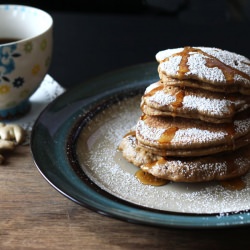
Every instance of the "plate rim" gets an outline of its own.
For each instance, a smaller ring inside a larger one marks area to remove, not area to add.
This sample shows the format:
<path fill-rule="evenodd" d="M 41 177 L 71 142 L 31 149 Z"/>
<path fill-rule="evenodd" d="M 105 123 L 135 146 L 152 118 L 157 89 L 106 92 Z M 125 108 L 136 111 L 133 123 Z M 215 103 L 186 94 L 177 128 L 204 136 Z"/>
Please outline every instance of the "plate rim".
<path fill-rule="evenodd" d="M 67 106 L 79 101 L 86 105 L 93 103 L 93 98 L 102 99 L 102 95 L 98 96 L 99 92 L 98 87 L 104 83 L 105 94 L 113 95 L 118 89 L 123 90 L 129 86 L 133 80 L 133 74 L 140 74 L 136 80 L 146 86 L 147 77 L 151 78 L 149 82 L 154 78 L 158 78 L 155 61 L 150 63 L 137 64 L 104 74 L 77 85 L 66 91 L 50 103 L 40 114 L 36 120 L 32 129 L 30 142 L 33 159 L 36 167 L 45 180 L 55 189 L 64 196 L 76 203 L 102 215 L 118 219 L 136 224 L 141 224 L 151 226 L 181 228 L 217 228 L 246 226 L 250 225 L 250 214 L 249 210 L 236 213 L 216 214 L 187 214 L 168 212 L 163 213 L 138 207 L 132 205 L 119 203 L 119 199 L 112 200 L 99 194 L 94 190 L 89 188 L 74 172 L 68 158 L 66 150 L 66 144 L 62 153 L 58 148 L 58 144 L 50 140 L 54 151 L 63 156 L 59 161 L 52 162 L 52 160 L 47 160 L 50 164 L 49 169 L 44 168 L 40 153 L 36 150 L 38 142 L 40 148 L 43 148 L 43 156 L 49 156 L 48 152 L 44 149 L 45 145 L 38 140 L 41 129 L 50 129 L 49 122 L 44 121 L 44 117 L 48 116 L 49 113 L 58 106 L 64 111 Z M 59 173 L 62 179 L 57 180 L 57 176 L 53 176 L 49 173 L 57 170 L 59 164 L 63 164 L 66 169 L 70 171 L 71 175 L 75 177 L 74 181 L 84 189 L 84 197 L 79 195 L 75 190 L 71 190 L 72 186 L 75 187 L 71 180 Z M 61 135 L 60 139 L 66 143 L 68 136 L 77 121 L 70 121 L 65 118 L 64 124 L 60 126 L 67 132 L 65 136 Z M 114 84 L 107 82 L 113 79 L 123 81 L 122 76 L 129 75 L 131 79 L 126 81 L 123 87 L 119 88 L 116 82 L 116 88 L 112 88 Z M 71 110 L 74 116 L 82 111 L 80 105 L 72 105 Z M 95 95 L 91 97 L 87 88 L 91 83 L 95 91 Z M 83 99 L 79 100 L 79 95 L 85 91 Z M 68 190 L 63 186 L 67 184 Z M 58 127 L 54 132 L 59 132 Z M 65 101 L 69 99 L 69 103 Z"/>

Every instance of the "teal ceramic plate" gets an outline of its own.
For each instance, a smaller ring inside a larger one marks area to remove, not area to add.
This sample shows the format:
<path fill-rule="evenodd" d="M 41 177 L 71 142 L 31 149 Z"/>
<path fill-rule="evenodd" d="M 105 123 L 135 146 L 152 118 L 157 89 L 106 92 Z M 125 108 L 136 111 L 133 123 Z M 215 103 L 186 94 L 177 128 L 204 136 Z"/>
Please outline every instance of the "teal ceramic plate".
<path fill-rule="evenodd" d="M 141 184 L 135 177 L 136 168 L 124 160 L 117 148 L 122 137 L 135 123 L 140 114 L 140 98 L 143 92 L 148 85 L 158 80 L 157 63 L 148 63 L 134 66 L 109 73 L 74 87 L 57 98 L 41 113 L 34 125 L 31 138 L 31 146 L 33 157 L 38 169 L 43 176 L 55 189 L 68 198 L 81 205 L 104 215 L 134 223 L 165 227 L 188 228 L 213 228 L 241 226 L 250 224 L 250 201 L 249 197 L 250 185 L 250 175 L 245 176 L 246 189 L 239 191 L 224 190 L 218 183 L 200 184 L 177 184 L 173 183 L 160 187 L 155 187 Z"/>

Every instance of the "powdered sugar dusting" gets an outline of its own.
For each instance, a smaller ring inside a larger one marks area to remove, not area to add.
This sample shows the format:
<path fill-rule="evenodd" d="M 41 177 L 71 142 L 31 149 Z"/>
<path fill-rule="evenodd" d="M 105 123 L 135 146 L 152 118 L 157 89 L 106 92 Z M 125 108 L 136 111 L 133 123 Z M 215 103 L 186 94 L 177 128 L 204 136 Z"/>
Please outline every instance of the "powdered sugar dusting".
<path fill-rule="evenodd" d="M 226 81 L 226 79 L 222 71 L 222 70 L 217 67 L 214 67 L 210 68 L 206 66 L 206 62 L 205 58 L 206 58 L 204 55 L 195 53 L 196 54 L 191 54 L 189 58 L 188 59 L 187 65 L 189 66 L 189 72 L 186 73 L 186 75 L 191 75 L 196 76 L 200 79 L 206 79 L 215 82 L 222 82 Z"/>
<path fill-rule="evenodd" d="M 234 121 L 235 131 L 239 134 L 245 134 L 249 132 L 250 128 L 250 118 L 243 120 L 238 120 Z"/>
<path fill-rule="evenodd" d="M 211 116 L 222 116 L 228 115 L 231 113 L 231 109 L 230 109 L 232 105 L 241 105 L 241 101 L 231 101 L 227 99 L 214 99 L 208 98 L 201 96 L 193 95 L 189 94 L 189 95 L 184 96 L 181 107 L 181 109 L 189 111 L 197 111 L 203 114 L 208 114 Z M 175 102 L 177 98 L 175 97 L 177 96 L 169 94 L 162 91 L 157 91 L 151 96 L 147 98 L 147 102 L 150 107 L 150 103 L 155 103 L 161 106 L 161 107 L 169 105 Z"/>
<path fill-rule="evenodd" d="M 163 128 L 149 127 L 143 120 L 139 120 L 136 126 L 136 131 L 138 131 L 146 140 L 153 141 L 158 141 L 162 135 L 166 130 L 167 129 Z"/>
<path fill-rule="evenodd" d="M 181 213 L 192 213 L 199 214 L 203 213 L 207 214 L 216 213 L 220 216 L 230 212 L 236 212 L 250 209 L 250 201 L 249 197 L 250 189 L 250 174 L 246 175 L 244 179 L 246 186 L 245 190 L 235 191 L 226 190 L 217 183 L 198 183 L 194 184 L 180 183 L 173 183 L 160 187 L 156 187 L 142 184 L 136 179 L 134 175 L 137 170 L 137 168 L 125 160 L 120 152 L 116 150 L 123 136 L 133 127 L 141 113 L 139 108 L 140 100 L 140 96 L 127 99 L 118 104 L 108 108 L 93 119 L 87 127 L 83 128 L 82 132 L 78 141 L 77 150 L 79 160 L 82 164 L 84 171 L 98 186 L 117 197 L 142 206 L 150 208 Z"/>
<path fill-rule="evenodd" d="M 212 115 L 222 116 L 230 113 L 230 108 L 232 104 L 232 102 L 228 100 L 224 99 L 210 99 L 203 97 L 188 95 L 190 96 L 185 96 L 183 100 L 183 107 L 188 109 L 191 110 L 197 110 L 202 113 L 206 113 Z"/>
<path fill-rule="evenodd" d="M 142 165 L 143 170 L 152 174 L 156 176 L 168 176 L 175 177 L 175 173 L 178 173 L 178 178 L 182 178 L 184 175 L 186 180 L 190 180 L 197 179 L 197 173 L 203 173 L 198 177 L 202 179 L 201 180 L 205 181 L 216 176 L 216 178 L 219 176 L 223 176 L 227 175 L 230 168 L 233 163 L 235 167 L 237 167 L 239 171 L 243 173 L 247 169 L 249 168 L 250 161 L 249 157 L 242 157 L 237 155 L 234 159 L 229 158 L 222 160 L 217 158 L 217 162 L 212 160 L 209 162 L 203 161 L 200 159 L 194 159 L 186 161 L 184 157 L 182 160 L 173 158 L 169 158 L 165 161 L 156 161 L 153 166 L 151 164 L 148 168 L 148 165 Z"/>
<path fill-rule="evenodd" d="M 241 76 L 237 74 L 235 74 L 234 79 L 236 81 L 240 81 L 244 82 L 245 80 L 246 79 Z"/>
<path fill-rule="evenodd" d="M 192 128 L 178 129 L 176 132 L 173 138 L 170 143 L 174 146 L 183 146 L 195 144 L 199 143 L 202 147 L 202 144 L 211 143 L 215 142 L 216 143 L 221 143 L 225 138 L 228 135 L 227 132 L 220 131 L 212 132 L 208 130 L 191 127 Z M 152 127 L 147 125 L 144 120 L 139 120 L 137 124 L 136 129 L 141 136 L 146 140 L 157 143 L 166 130 L 168 128 L 160 128 Z"/>
<path fill-rule="evenodd" d="M 154 95 L 149 97 L 149 101 L 158 103 L 159 105 L 164 106 L 169 105 L 174 102 L 176 101 L 176 97 L 169 94 L 167 94 L 162 91 L 157 91 Z"/>
<path fill-rule="evenodd" d="M 228 134 L 221 131 L 215 132 L 213 132 L 206 130 L 194 128 L 191 128 L 187 129 L 180 129 L 176 132 L 174 137 L 171 142 L 174 145 L 183 144 L 187 145 L 191 145 L 197 143 L 201 145 L 210 142 L 214 142 L 216 141 L 217 143 L 223 140 L 227 135 Z"/>
<path fill-rule="evenodd" d="M 165 71 L 169 74 L 167 75 L 177 75 L 179 69 L 179 65 L 181 61 L 182 57 L 180 56 L 176 56 L 174 57 L 170 57 L 169 60 L 166 61 L 160 64 L 160 66 L 161 70 Z"/>
<path fill-rule="evenodd" d="M 204 175 L 204 180 L 207 176 L 206 175 L 210 176 L 214 176 L 215 174 L 220 173 L 220 175 L 225 175 L 227 171 L 228 167 L 228 163 L 224 161 L 225 162 L 220 162 L 202 163 L 198 161 L 193 161 L 186 162 L 183 160 L 169 160 L 164 164 L 157 164 L 150 168 L 150 173 L 155 174 L 152 172 L 158 173 L 163 171 L 166 169 L 170 169 L 170 171 L 175 172 L 177 168 L 178 170 L 178 175 L 182 175 L 191 180 L 194 176 L 196 178 L 197 173 L 197 169 L 200 171 L 205 172 L 208 174 Z M 248 164 L 250 163 L 249 161 Z"/>
<path fill-rule="evenodd" d="M 244 56 L 238 54 L 233 52 L 230 52 L 228 51 L 215 48 L 201 47 L 199 48 L 203 50 L 203 51 L 213 56 L 224 63 L 224 64 L 229 65 L 229 66 L 247 74 L 250 75 L 250 64 L 249 66 L 250 60 Z"/>

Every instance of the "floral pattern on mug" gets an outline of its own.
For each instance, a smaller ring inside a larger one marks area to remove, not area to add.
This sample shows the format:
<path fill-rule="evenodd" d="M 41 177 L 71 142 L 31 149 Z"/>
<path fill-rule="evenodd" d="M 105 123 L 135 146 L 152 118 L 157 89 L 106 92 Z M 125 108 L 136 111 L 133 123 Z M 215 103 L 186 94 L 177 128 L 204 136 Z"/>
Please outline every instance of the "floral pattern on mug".
<path fill-rule="evenodd" d="M 0 119 L 10 119 L 15 118 L 18 114 L 23 115 L 28 109 L 30 96 L 35 92 L 46 75 L 48 70 L 49 63 L 47 58 L 51 57 L 52 49 L 52 34 L 53 20 L 49 14 L 33 7 L 18 5 L 0 5 L 1 20 L 0 27 L 6 29 L 6 26 L 11 28 L 2 34 L 3 38 L 2 42 L 0 45 Z"/>
<path fill-rule="evenodd" d="M 47 39 L 43 39 L 40 45 L 41 50 L 44 51 L 47 47 Z"/>
<path fill-rule="evenodd" d="M 17 45 L 10 45 L 8 46 L 6 46 L 0 47 L 0 69 L 1 67 L 0 74 L 1 77 L 0 82 L 2 78 L 6 80 L 6 76 L 4 75 L 11 73 L 15 68 L 15 62 L 14 58 L 17 57 L 21 56 L 20 53 L 16 52 Z"/>
<path fill-rule="evenodd" d="M 30 41 L 24 44 L 24 51 L 27 53 L 31 53 L 32 49 L 33 49 L 33 45 L 31 41 Z"/>
<path fill-rule="evenodd" d="M 37 75 L 39 73 L 40 69 L 40 65 L 38 64 L 34 65 L 34 67 L 32 69 L 32 73 L 33 75 Z"/>
<path fill-rule="evenodd" d="M 19 77 L 15 79 L 14 78 L 13 85 L 16 89 L 17 88 L 21 87 L 24 83 L 24 78 L 20 77 Z"/>
<path fill-rule="evenodd" d="M 10 91 L 10 87 L 7 85 L 1 85 L 0 88 L 0 94 L 5 94 L 9 92 Z"/>

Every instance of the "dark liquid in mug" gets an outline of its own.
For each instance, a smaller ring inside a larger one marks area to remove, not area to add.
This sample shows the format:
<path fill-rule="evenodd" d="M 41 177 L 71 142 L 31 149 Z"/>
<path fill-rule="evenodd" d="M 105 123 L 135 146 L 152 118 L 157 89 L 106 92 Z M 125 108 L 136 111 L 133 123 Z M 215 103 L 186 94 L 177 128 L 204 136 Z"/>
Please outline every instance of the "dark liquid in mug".
<path fill-rule="evenodd" d="M 3 44 L 14 42 L 20 40 L 19 38 L 0 38 L 0 45 Z"/>

